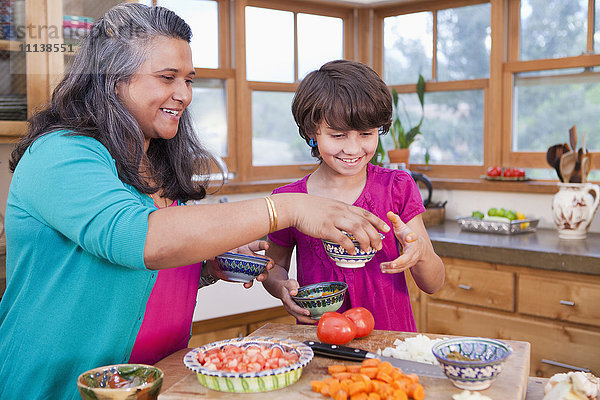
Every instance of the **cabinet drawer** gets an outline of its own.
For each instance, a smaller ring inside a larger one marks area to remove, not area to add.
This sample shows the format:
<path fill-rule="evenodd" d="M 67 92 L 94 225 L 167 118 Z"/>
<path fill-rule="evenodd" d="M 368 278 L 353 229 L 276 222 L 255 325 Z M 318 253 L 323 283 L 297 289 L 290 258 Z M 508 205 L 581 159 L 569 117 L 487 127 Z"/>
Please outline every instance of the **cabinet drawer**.
<path fill-rule="evenodd" d="M 586 330 L 572 327 L 563 323 L 541 322 L 536 320 L 488 311 L 475 310 L 464 307 L 431 301 L 428 305 L 427 322 L 429 332 L 453 335 L 479 336 L 513 340 L 528 341 L 531 345 L 530 375 L 549 377 L 558 372 L 567 372 L 567 369 L 557 367 L 542 361 L 543 360 L 584 368 L 588 368 L 597 376 L 600 372 L 600 332 L 596 329 Z"/>
<path fill-rule="evenodd" d="M 519 278 L 518 291 L 519 296 L 518 305 L 519 312 L 532 315 L 592 325 L 600 326 L 600 284 L 578 282 L 521 274 Z"/>
<path fill-rule="evenodd" d="M 432 296 L 433 298 L 486 307 L 507 311 L 514 311 L 515 299 L 515 278 L 512 272 L 483 269 L 460 266 L 450 264 L 446 266 L 446 276 L 445 283 L 441 290 Z"/>

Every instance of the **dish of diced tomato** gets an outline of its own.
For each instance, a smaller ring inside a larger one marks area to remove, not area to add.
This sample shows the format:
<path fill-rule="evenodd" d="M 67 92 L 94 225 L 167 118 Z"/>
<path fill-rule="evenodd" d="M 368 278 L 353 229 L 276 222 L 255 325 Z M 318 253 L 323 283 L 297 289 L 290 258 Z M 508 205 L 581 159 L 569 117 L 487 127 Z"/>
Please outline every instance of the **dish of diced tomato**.
<path fill-rule="evenodd" d="M 227 345 L 202 352 L 198 352 L 197 357 L 199 363 L 204 367 L 210 370 L 216 370 L 234 372 L 256 372 L 285 367 L 295 363 L 299 360 L 299 355 L 293 351 L 287 351 L 278 346 L 267 347 L 263 345 L 254 344 L 246 347 L 242 347 L 233 345 Z"/>

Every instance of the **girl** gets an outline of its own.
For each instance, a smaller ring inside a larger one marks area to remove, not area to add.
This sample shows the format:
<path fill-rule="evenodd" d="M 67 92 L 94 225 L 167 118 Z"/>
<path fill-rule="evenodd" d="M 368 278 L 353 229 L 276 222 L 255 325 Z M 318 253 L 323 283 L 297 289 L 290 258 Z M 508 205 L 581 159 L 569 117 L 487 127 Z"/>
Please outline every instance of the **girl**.
<path fill-rule="evenodd" d="M 321 161 L 315 172 L 292 184 L 276 189 L 273 193 L 305 193 L 339 201 L 366 209 L 382 218 L 387 215 L 394 228 L 394 235 L 388 234 L 383 241 L 383 247 L 364 268 L 352 269 L 338 267 L 326 253 L 320 240 L 309 237 L 292 227 L 268 234 L 269 247 L 266 254 L 274 260 L 275 266 L 263 284 L 272 295 L 280 299 L 288 312 L 301 323 L 315 323 L 308 317 L 309 311 L 301 308 L 289 297 L 296 294 L 299 286 L 328 281 L 342 281 L 348 284 L 346 299 L 340 311 L 359 306 L 369 309 L 375 315 L 375 329 L 403 331 L 417 331 L 403 271 L 410 271 L 419 288 L 428 293 L 434 293 L 442 286 L 444 279 L 444 268 L 441 260 L 435 253 L 422 221 L 421 213 L 425 211 L 418 188 L 410 175 L 404 171 L 385 169 L 369 163 L 376 150 L 380 134 L 386 133 L 391 125 L 392 107 L 391 95 L 385 84 L 375 72 L 365 65 L 353 61 L 337 60 L 326 64 L 306 76 L 299 86 L 292 105 L 292 111 L 300 133 L 310 146 L 312 155 Z M 291 255 L 296 246 L 297 281 L 288 277 Z"/>
<path fill-rule="evenodd" d="M 10 187 L 6 216 L 7 260 L 7 288 L 0 304 L 0 399 L 77 399 L 76 377 L 97 366 L 135 361 L 152 362 L 187 345 L 198 286 L 214 283 L 212 262 L 201 262 L 249 242 L 243 251 L 249 252 L 267 248 L 264 242 L 251 242 L 278 228 L 294 227 L 306 234 L 333 239 L 349 249 L 353 247 L 340 230 L 353 232 L 365 246 L 381 246 L 377 230 L 389 230 L 382 220 L 357 208 L 304 195 L 279 195 L 240 202 L 205 205 L 171 206 L 192 199 L 203 199 L 207 186 L 192 179 L 195 174 L 208 174 L 209 155 L 196 141 L 187 110 L 191 100 L 191 85 L 194 75 L 190 46 L 191 30 L 181 18 L 165 8 L 126 3 L 109 10 L 94 26 L 74 60 L 73 66 L 57 87 L 47 108 L 32 118 L 29 131 L 13 152 L 9 167 L 15 172 Z"/>

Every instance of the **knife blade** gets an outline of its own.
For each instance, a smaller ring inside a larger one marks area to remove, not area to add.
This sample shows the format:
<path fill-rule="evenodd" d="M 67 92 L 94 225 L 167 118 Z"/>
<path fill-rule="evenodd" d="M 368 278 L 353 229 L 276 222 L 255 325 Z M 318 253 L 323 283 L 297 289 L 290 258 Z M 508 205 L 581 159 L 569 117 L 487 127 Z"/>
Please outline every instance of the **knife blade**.
<path fill-rule="evenodd" d="M 370 358 L 376 358 L 382 361 L 387 361 L 394 366 L 399 368 L 405 373 L 414 373 L 418 375 L 437 378 L 447 379 L 440 366 L 431 364 L 383 356 L 361 349 L 338 345 L 335 345 L 309 340 L 304 342 L 307 345 L 312 348 L 313 352 L 318 355 L 335 358 L 353 361 L 361 361 Z"/>

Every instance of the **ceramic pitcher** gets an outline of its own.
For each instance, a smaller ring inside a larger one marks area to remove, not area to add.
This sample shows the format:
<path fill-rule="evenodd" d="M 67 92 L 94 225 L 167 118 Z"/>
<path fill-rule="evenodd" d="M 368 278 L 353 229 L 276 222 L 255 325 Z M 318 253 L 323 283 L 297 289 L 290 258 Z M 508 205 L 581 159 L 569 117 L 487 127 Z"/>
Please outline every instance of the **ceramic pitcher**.
<path fill-rule="evenodd" d="M 554 221 L 557 226 L 559 237 L 565 239 L 585 239 L 586 235 L 599 204 L 600 196 L 600 186 L 590 183 L 559 183 L 559 192 L 554 196 L 552 206 L 552 212 Z"/>

